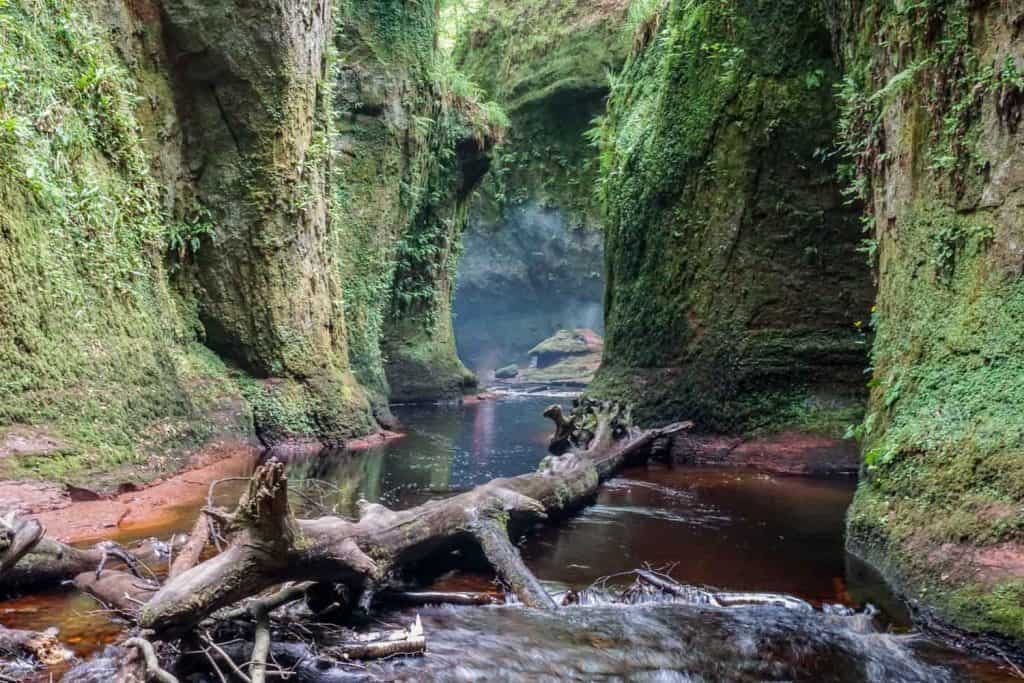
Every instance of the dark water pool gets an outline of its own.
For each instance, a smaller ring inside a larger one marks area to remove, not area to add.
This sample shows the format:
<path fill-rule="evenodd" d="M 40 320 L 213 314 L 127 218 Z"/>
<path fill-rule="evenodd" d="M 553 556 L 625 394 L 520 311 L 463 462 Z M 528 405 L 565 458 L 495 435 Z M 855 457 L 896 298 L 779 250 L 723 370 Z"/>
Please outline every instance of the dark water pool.
<path fill-rule="evenodd" d="M 509 680 L 868 680 L 1014 681 L 997 667 L 925 639 L 875 632 L 861 633 L 838 618 L 818 612 L 798 615 L 776 608 L 719 611 L 685 606 L 651 606 L 642 608 L 574 608 L 551 615 L 513 608 L 422 609 L 431 649 L 428 657 L 374 665 L 367 672 L 380 679 Z M 782 592 L 799 596 L 818 606 L 840 604 L 862 610 L 869 603 L 881 609 L 875 624 L 897 635 L 911 630 L 905 611 L 874 573 L 843 551 L 844 516 L 856 482 L 768 476 L 742 470 L 685 468 L 654 464 L 628 470 L 604 487 L 594 505 L 559 526 L 541 527 L 521 544 L 526 563 L 552 590 L 583 588 L 598 578 L 648 565 L 667 568 L 676 580 L 728 590 Z M 336 452 L 290 459 L 289 472 L 295 505 L 351 514 L 360 498 L 401 509 L 500 477 L 533 471 L 544 454 L 550 427 L 540 414 L 553 398 L 522 397 L 462 406 L 409 406 L 396 409 L 409 436 L 358 453 Z M 0 624 L 26 628 L 59 627 L 63 639 L 85 656 L 115 639 L 120 627 L 84 597 L 56 592 L 0 603 Z M 197 512 L 194 506 L 182 506 L 176 530 L 189 529 Z M 227 483 L 218 494 L 224 502 L 236 498 L 242 483 Z M 487 585 L 491 576 L 455 578 L 461 586 Z"/>

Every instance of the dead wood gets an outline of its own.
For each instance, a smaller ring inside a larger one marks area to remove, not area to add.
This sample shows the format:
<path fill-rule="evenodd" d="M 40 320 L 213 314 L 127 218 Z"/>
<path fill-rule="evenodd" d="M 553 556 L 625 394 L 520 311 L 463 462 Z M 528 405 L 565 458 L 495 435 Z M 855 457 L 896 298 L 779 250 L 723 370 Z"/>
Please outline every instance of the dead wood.
<path fill-rule="evenodd" d="M 9 561 L 0 560 L 0 591 L 51 586 L 74 578 L 80 574 L 91 571 L 102 571 L 108 563 L 114 560 L 140 575 L 149 573 L 145 563 L 154 559 L 156 555 L 154 546 L 148 542 L 130 549 L 123 548 L 116 543 L 102 542 L 91 548 L 84 549 L 71 546 L 42 535 L 44 531 L 35 519 L 9 519 L 12 526 L 25 530 L 33 530 L 27 536 L 25 531 L 19 532 L 23 539 L 33 536 L 38 532 L 41 536 L 30 543 L 18 541 L 8 546 L 7 552 L 0 550 L 0 558 L 6 557 Z M 29 546 L 23 551 L 14 552 L 16 546 L 25 547 Z"/>
<path fill-rule="evenodd" d="M 37 520 L 16 518 L 13 512 L 0 520 L 0 576 L 16 564 L 39 543 L 45 533 L 43 527 Z"/>
<path fill-rule="evenodd" d="M 345 661 L 359 659 L 363 660 L 378 659 L 399 655 L 423 654 L 426 650 L 427 645 L 419 615 L 409 630 L 399 630 L 388 633 L 372 633 L 361 636 L 356 640 L 340 643 L 325 649 L 324 654 L 331 658 Z"/>
<path fill-rule="evenodd" d="M 199 562 L 209 540 L 211 531 L 209 517 L 201 511 L 188 539 L 175 558 L 170 567 L 167 578 L 173 579 L 194 566 Z"/>
<path fill-rule="evenodd" d="M 178 683 L 178 679 L 170 673 L 161 667 L 153 644 L 142 638 L 135 637 L 125 641 L 122 646 L 128 651 L 121 661 L 115 683 L 144 683 L 148 681 L 155 681 L 159 683 Z"/>
<path fill-rule="evenodd" d="M 133 618 L 137 616 L 142 606 L 149 600 L 160 586 L 157 584 L 128 572 L 109 570 L 100 574 L 91 571 L 80 574 L 74 580 L 75 587 L 94 597 L 105 606 L 119 612 L 123 615 Z"/>
<path fill-rule="evenodd" d="M 495 596 L 489 593 L 477 592 L 451 592 L 429 591 L 386 591 L 377 596 L 383 601 L 395 604 L 411 606 L 446 605 L 469 606 L 481 606 L 501 603 Z"/>
<path fill-rule="evenodd" d="M 574 447 L 573 438 L 576 427 L 575 423 L 571 420 L 566 418 L 560 405 L 555 404 L 550 406 L 544 411 L 543 416 L 552 420 L 555 426 L 555 432 L 549 440 L 549 451 L 554 454 L 559 455 L 563 454 Z"/>
<path fill-rule="evenodd" d="M 518 550 L 512 545 L 506 529 L 498 520 L 491 518 L 483 518 L 473 528 L 473 534 L 479 543 L 485 556 L 501 579 L 526 606 L 543 609 L 557 609 L 555 602 L 524 563 Z"/>
<path fill-rule="evenodd" d="M 63 662 L 71 658 L 72 654 L 62 646 L 54 635 L 32 631 L 8 629 L 0 625 L 0 655 L 10 657 L 31 657 L 46 666 L 52 666 Z"/>
<path fill-rule="evenodd" d="M 496 529 L 521 529 L 543 518 L 564 515 L 589 501 L 602 481 L 611 476 L 631 458 L 644 454 L 654 439 L 688 428 L 689 424 L 678 424 L 660 429 L 632 431 L 622 423 L 628 413 L 615 404 L 593 404 L 585 448 L 545 460 L 539 472 L 494 480 L 465 493 L 402 511 L 393 511 L 379 505 L 363 505 L 358 522 L 331 516 L 307 520 L 294 520 L 289 509 L 287 483 L 281 463 L 271 462 L 258 468 L 230 521 L 237 531 L 225 551 L 168 581 L 141 611 L 140 624 L 164 637 L 187 632 L 216 611 L 287 581 L 309 581 L 347 584 L 354 595 L 368 595 L 397 584 L 402 571 L 439 552 L 475 539 L 524 603 L 548 607 L 552 606 L 513 549 L 511 554 Z"/>
<path fill-rule="evenodd" d="M 254 639 L 254 643 L 249 672 L 252 683 L 265 683 L 267 672 L 267 658 L 270 651 L 271 640 L 269 614 L 263 610 L 257 617 Z"/>

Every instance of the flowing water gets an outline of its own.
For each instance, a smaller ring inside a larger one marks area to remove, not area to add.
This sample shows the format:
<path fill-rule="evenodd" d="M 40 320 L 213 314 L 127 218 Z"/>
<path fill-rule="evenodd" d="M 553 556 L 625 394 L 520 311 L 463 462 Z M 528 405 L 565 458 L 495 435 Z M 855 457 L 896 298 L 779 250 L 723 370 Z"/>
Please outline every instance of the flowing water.
<path fill-rule="evenodd" d="M 818 609 L 809 613 L 770 606 L 725 608 L 691 605 L 667 605 L 571 607 L 550 614 L 513 607 L 420 609 L 430 646 L 427 657 L 390 660 L 363 670 L 334 669 L 312 660 L 301 664 L 302 680 L 349 680 L 363 676 L 407 680 L 894 681 L 1011 681 L 999 667 L 912 633 L 907 613 L 878 576 L 843 551 L 843 519 L 856 485 L 853 480 L 769 476 L 750 471 L 716 468 L 698 469 L 652 464 L 627 470 L 604 487 L 593 505 L 563 524 L 540 527 L 521 544 L 525 562 L 552 591 L 584 589 L 598 578 L 618 574 L 605 584 L 613 592 L 634 580 L 624 573 L 646 565 L 663 568 L 678 581 L 726 590 L 788 593 L 811 602 Z M 532 396 L 461 406 L 410 406 L 397 409 L 409 435 L 359 453 L 334 452 L 291 460 L 288 468 L 296 505 L 350 514 L 360 498 L 399 509 L 467 489 L 499 476 L 511 476 L 534 470 L 544 455 L 550 424 L 539 415 L 553 399 Z M 58 626 L 62 639 L 84 658 L 116 639 L 121 626 L 87 597 L 58 591 L 0 602 L 0 624 L 38 630 Z M 183 505 L 163 533 L 188 530 L 197 512 L 197 505 Z M 439 585 L 485 589 L 491 585 L 490 575 L 443 578 Z M 243 482 L 227 482 L 217 493 L 225 503 L 236 498 Z M 386 615 L 398 623 L 413 619 L 414 611 Z M 847 616 L 869 606 L 872 616 Z M 98 663 L 94 677 L 106 676 Z"/>

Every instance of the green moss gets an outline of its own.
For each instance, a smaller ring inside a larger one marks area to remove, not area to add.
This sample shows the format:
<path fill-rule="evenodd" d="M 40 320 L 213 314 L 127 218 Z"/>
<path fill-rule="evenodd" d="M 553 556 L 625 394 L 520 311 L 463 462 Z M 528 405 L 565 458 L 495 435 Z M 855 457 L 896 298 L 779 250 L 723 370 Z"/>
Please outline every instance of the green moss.
<path fill-rule="evenodd" d="M 483 185 L 479 211 L 486 221 L 500 223 L 505 208 L 528 201 L 564 209 L 573 225 L 596 225 L 599 221 L 591 192 L 597 171 L 594 151 L 585 136 L 594 118 L 602 113 L 608 92 L 608 73 L 618 70 L 625 58 L 627 44 L 620 32 L 626 3 L 613 3 L 599 7 L 570 0 L 531 0 L 510 2 L 490 0 L 462 19 L 455 55 L 460 67 L 509 113 L 511 124 L 508 139 L 496 150 L 494 167 Z"/>
<path fill-rule="evenodd" d="M 0 3 L 0 274 L 0 425 L 40 425 L 66 445 L 60 456 L 27 457 L 5 464 L 9 474 L 36 475 L 101 484 L 92 473 L 121 468 L 120 479 L 142 478 L 175 464 L 184 449 L 194 448 L 215 432 L 230 431 L 243 438 L 252 427 L 222 366 L 197 344 L 191 306 L 168 288 L 163 253 L 176 224 L 160 204 L 161 188 L 150 172 L 148 154 L 135 108 L 140 95 L 136 85 L 157 81 L 128 71 L 102 32 L 84 12 L 92 6 L 55 0 L 13 0 Z"/>
<path fill-rule="evenodd" d="M 333 130 L 346 154 L 334 168 L 330 221 L 338 236 L 339 267 L 346 300 L 345 314 L 351 367 L 379 410 L 385 407 L 389 396 L 395 400 L 457 397 L 476 382 L 457 358 L 451 324 L 451 289 L 469 197 L 487 167 L 486 149 L 497 135 L 501 117 L 492 105 L 479 102 L 476 89 L 434 44 L 435 17 L 432 6 L 382 1 L 371 3 L 346 3 L 337 17 L 337 35 L 347 36 L 345 53 L 331 62 L 335 74 Z M 405 24 L 408 28 L 399 39 L 394 27 Z"/>
<path fill-rule="evenodd" d="M 1019 548 L 1024 536 L 1024 284 L 1018 244 L 1021 237 L 1021 212 L 999 198 L 1010 189 L 989 170 L 1010 162 L 1012 144 L 1003 144 L 1004 116 L 1000 102 L 1020 96 L 1016 66 L 1006 66 L 1013 42 L 1003 31 L 1002 6 L 947 1 L 897 7 L 879 6 L 875 12 L 841 12 L 835 17 L 849 75 L 840 92 L 843 108 L 839 135 L 851 158 L 845 169 L 851 193 L 867 200 L 866 243 L 877 264 L 879 285 L 869 407 L 862 428 L 864 463 L 861 482 L 849 516 L 848 544 L 856 552 L 884 569 L 890 579 L 954 627 L 1020 641 L 1024 638 L 1024 608 L 1019 577 L 986 569 L 981 556 L 999 547 Z"/>
<path fill-rule="evenodd" d="M 948 543 L 975 547 L 1024 540 L 1024 386 L 1024 283 L 991 268 L 988 258 L 991 233 L 980 222 L 935 205 L 921 205 L 901 216 L 899 253 L 888 243 L 882 245 L 882 274 L 877 335 L 873 353 L 875 373 L 869 414 L 865 424 L 865 477 L 850 516 L 852 543 L 861 544 L 864 537 L 879 537 L 883 541 L 865 546 L 870 558 L 891 564 L 913 592 L 932 586 L 928 600 L 949 620 L 966 628 L 995 631 L 1019 638 L 1024 634 L 1020 622 L 1007 631 L 1007 618 L 991 595 L 973 603 L 955 596 L 980 592 L 968 578 L 965 588 L 933 587 L 948 561 L 920 553 Z M 949 235 L 958 235 L 950 251 Z"/>
<path fill-rule="evenodd" d="M 823 20 L 807 2 L 669 2 L 636 19 L 631 55 L 622 74 L 614 78 L 608 112 L 597 134 L 602 159 L 598 191 L 606 218 L 606 359 L 590 392 L 636 403 L 638 416 L 650 422 L 692 417 L 704 429 L 750 433 L 793 422 L 791 406 L 831 394 L 845 406 L 861 395 L 867 342 L 856 323 L 869 311 L 871 292 L 869 273 L 856 256 L 858 225 L 854 208 L 842 205 L 831 164 L 821 152 L 829 148 L 836 114 L 830 87 L 837 77 Z"/>
<path fill-rule="evenodd" d="M 579 354 L 588 352 L 589 348 L 586 341 L 583 339 L 572 330 L 560 330 L 553 336 L 538 344 L 529 351 L 529 355 L 548 353 L 573 354 Z"/>

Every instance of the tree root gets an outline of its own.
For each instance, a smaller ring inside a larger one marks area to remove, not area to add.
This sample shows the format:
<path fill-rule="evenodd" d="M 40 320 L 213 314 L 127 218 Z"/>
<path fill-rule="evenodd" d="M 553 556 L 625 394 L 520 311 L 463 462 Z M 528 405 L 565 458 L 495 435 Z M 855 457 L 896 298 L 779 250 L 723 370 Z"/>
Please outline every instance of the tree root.
<path fill-rule="evenodd" d="M 149 641 L 139 637 L 135 637 L 124 641 L 123 646 L 130 651 L 135 651 L 134 656 L 130 654 L 123 659 L 117 678 L 118 683 L 133 683 L 137 681 L 141 683 L 152 680 L 161 683 L 178 683 L 178 679 L 173 675 L 161 667 L 154 646 Z"/>

